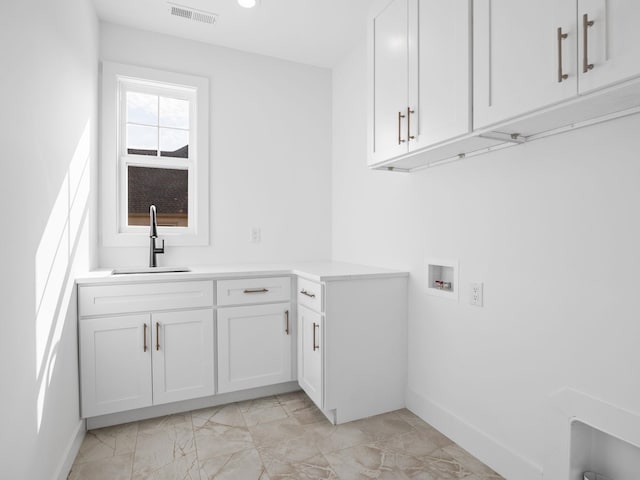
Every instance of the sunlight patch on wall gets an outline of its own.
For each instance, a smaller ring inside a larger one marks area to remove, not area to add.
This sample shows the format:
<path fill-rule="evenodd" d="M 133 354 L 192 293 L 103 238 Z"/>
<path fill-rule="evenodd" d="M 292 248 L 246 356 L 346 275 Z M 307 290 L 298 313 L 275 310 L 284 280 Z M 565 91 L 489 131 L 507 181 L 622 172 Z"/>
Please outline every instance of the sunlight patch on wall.
<path fill-rule="evenodd" d="M 70 300 L 73 294 L 74 278 L 71 272 L 77 268 L 88 268 L 89 263 L 87 214 L 90 192 L 90 173 L 91 131 L 90 122 L 87 122 L 75 150 L 44 229 L 35 257 L 35 267 L 36 295 L 35 302 L 36 318 L 35 322 L 36 338 L 36 379 L 39 386 L 37 405 L 37 423 L 39 431 L 43 418 L 47 390 L 54 372 L 58 347 L 64 327 Z"/>
<path fill-rule="evenodd" d="M 64 180 L 44 231 L 36 255 L 36 347 L 36 373 L 41 372 L 43 361 L 46 354 L 46 349 L 53 327 L 54 313 L 58 304 L 68 265 L 69 257 L 68 211 L 69 204 L 68 197 L 68 173 Z"/>

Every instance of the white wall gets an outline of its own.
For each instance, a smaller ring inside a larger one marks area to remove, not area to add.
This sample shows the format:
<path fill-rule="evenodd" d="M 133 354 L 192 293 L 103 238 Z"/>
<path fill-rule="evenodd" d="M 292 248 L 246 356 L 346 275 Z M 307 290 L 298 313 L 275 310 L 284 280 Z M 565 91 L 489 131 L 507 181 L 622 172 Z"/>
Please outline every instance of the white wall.
<path fill-rule="evenodd" d="M 211 231 L 211 247 L 175 247 L 167 240 L 166 254 L 158 257 L 161 265 L 296 261 L 326 259 L 330 257 L 331 71 L 163 35 L 102 23 L 101 34 L 101 59 L 209 77 L 211 93 L 210 193 Z M 144 265 L 148 258 L 147 248 L 108 248 L 99 246 L 100 265 L 105 267 Z M 253 226 L 261 228 L 262 243 L 250 244 L 250 231 Z"/>
<path fill-rule="evenodd" d="M 637 136 L 640 129 L 640 115 L 412 174 L 367 171 L 366 162 L 365 46 L 363 41 L 333 72 L 333 217 L 332 246 L 334 259 L 411 269 L 409 308 L 409 404 L 462 444 L 511 479 L 539 478 L 544 456 L 546 396 L 566 385 L 636 413 L 640 398 L 637 368 L 640 363 L 638 305 L 640 258 L 640 164 L 637 160 Z M 429 257 L 460 259 L 461 303 L 425 295 L 426 273 L 423 260 Z M 484 308 L 472 307 L 467 302 L 470 281 L 484 282 Z"/>
<path fill-rule="evenodd" d="M 0 243 L 0 263 L 3 269 L 1 294 L 0 377 L 3 386 L 0 398 L 0 477 L 15 479 L 42 479 L 65 478 L 83 434 L 84 423 L 79 419 L 75 298 L 72 282 L 77 271 L 89 269 L 93 262 L 89 249 L 96 222 L 89 216 L 89 206 L 93 199 L 90 192 L 90 177 L 95 170 L 97 101 L 98 22 L 90 2 L 83 0 L 25 0 L 4 4 L 0 22 L 0 57 L 2 61 L 0 80 L 0 144 L 2 148 L 2 186 L 0 194 L 3 216 L 3 225 Z"/>

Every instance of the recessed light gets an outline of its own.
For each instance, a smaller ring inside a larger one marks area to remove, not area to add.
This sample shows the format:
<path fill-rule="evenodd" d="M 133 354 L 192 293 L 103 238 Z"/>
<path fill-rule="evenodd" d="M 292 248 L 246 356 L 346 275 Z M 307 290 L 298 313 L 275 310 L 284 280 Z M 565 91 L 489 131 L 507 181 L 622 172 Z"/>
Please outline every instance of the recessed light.
<path fill-rule="evenodd" d="M 257 0 L 238 0 L 238 4 L 243 7 L 246 8 L 252 8 L 256 6 L 257 4 Z"/>

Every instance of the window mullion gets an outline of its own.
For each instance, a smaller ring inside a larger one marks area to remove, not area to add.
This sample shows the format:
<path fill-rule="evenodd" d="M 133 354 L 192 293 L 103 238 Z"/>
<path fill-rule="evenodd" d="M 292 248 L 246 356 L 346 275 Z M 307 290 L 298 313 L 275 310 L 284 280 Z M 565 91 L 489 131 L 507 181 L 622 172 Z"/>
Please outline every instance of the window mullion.
<path fill-rule="evenodd" d="M 186 169 L 193 168 L 194 162 L 190 160 L 180 158 L 172 157 L 139 156 L 123 155 L 121 158 L 124 165 L 141 166 L 150 167 L 165 168 Z"/>

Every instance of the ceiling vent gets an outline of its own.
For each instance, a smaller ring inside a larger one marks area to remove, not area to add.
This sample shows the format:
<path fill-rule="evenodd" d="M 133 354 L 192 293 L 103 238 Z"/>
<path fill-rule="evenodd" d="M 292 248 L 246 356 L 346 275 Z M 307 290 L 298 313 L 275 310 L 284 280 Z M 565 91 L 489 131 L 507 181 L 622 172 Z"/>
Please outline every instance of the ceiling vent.
<path fill-rule="evenodd" d="M 186 19 L 208 24 L 214 24 L 217 18 L 217 15 L 213 13 L 195 9 L 193 8 L 180 5 L 169 2 L 168 4 L 169 8 L 170 14 L 176 16 Z"/>

